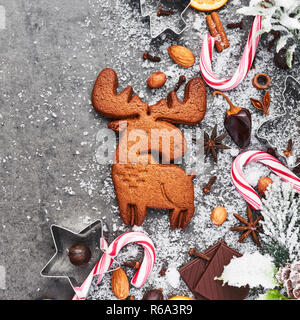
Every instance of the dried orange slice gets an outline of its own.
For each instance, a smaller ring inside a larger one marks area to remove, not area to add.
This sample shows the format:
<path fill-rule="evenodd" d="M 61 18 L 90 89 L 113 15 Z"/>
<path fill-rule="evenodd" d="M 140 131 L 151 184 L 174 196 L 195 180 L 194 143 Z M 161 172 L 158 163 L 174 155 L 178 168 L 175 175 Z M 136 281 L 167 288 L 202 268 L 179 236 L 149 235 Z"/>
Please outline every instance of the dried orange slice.
<path fill-rule="evenodd" d="M 167 300 L 195 300 L 195 299 L 184 296 L 175 296 L 169 299 Z"/>
<path fill-rule="evenodd" d="M 215 10 L 220 8 L 226 4 L 228 0 L 192 0 L 191 2 L 191 6 L 196 9 L 202 11 L 210 11 Z"/>

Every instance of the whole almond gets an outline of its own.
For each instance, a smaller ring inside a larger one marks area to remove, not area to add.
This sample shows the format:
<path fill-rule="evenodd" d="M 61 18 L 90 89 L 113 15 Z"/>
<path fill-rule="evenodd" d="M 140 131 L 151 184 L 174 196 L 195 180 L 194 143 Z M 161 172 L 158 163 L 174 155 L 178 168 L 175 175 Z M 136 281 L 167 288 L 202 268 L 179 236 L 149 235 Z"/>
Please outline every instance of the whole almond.
<path fill-rule="evenodd" d="M 111 282 L 112 290 L 115 296 L 119 299 L 126 299 L 129 295 L 129 282 L 127 276 L 125 272 L 122 268 L 120 268 L 112 272 L 112 278 Z"/>
<path fill-rule="evenodd" d="M 259 180 L 257 185 L 258 191 L 263 197 L 265 193 L 265 192 L 267 189 L 269 185 L 273 183 L 273 180 L 271 178 L 267 177 L 261 177 Z"/>
<path fill-rule="evenodd" d="M 161 88 L 165 83 L 167 78 L 165 74 L 166 73 L 160 72 L 156 72 L 152 74 L 149 77 L 147 82 L 149 87 L 152 88 Z"/>
<path fill-rule="evenodd" d="M 211 214 L 211 219 L 212 223 L 213 223 L 218 226 L 222 225 L 225 221 L 227 217 L 227 212 L 225 208 L 221 206 L 219 206 L 214 209 Z"/>
<path fill-rule="evenodd" d="M 188 49 L 185 47 L 177 45 L 173 45 L 168 48 L 168 52 L 170 57 L 172 58 L 174 62 L 183 67 L 188 68 L 193 66 L 195 62 L 195 58 L 193 53 Z"/>

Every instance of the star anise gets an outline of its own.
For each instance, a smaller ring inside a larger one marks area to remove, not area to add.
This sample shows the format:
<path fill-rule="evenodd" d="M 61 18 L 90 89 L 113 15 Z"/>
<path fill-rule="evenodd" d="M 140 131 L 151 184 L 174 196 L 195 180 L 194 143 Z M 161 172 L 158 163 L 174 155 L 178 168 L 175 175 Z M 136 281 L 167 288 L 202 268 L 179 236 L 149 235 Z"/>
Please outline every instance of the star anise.
<path fill-rule="evenodd" d="M 204 149 L 206 152 L 206 156 L 207 156 L 211 153 L 213 157 L 215 162 L 219 161 L 218 160 L 217 155 L 217 150 L 220 149 L 231 149 L 228 146 L 221 144 L 222 140 L 228 135 L 226 133 L 221 135 L 217 137 L 217 124 L 216 124 L 212 131 L 210 138 L 209 136 L 204 130 Z"/>
<path fill-rule="evenodd" d="M 239 239 L 238 242 L 242 242 L 251 234 L 252 237 L 257 246 L 259 247 L 261 246 L 260 242 L 258 238 L 258 233 L 259 233 L 263 232 L 260 230 L 262 226 L 258 222 L 263 219 L 263 216 L 261 215 L 256 218 L 256 220 L 254 220 L 252 210 L 250 206 L 248 205 L 247 209 L 248 221 L 242 217 L 237 214 L 234 214 L 235 218 L 245 225 L 246 226 L 238 226 L 230 228 L 230 231 L 245 231 Z"/>

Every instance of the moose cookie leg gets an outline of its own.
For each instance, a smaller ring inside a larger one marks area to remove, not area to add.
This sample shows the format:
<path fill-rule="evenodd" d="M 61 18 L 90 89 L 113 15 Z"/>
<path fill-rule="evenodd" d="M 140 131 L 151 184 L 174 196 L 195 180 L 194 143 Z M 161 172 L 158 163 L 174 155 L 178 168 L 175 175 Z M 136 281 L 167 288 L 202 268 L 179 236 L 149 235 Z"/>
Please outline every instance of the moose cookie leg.
<path fill-rule="evenodd" d="M 182 209 L 178 208 L 174 208 L 176 209 L 171 210 L 170 215 L 170 226 L 172 229 L 179 228 L 181 227 L 182 221 L 182 213 L 183 215 Z"/>
<path fill-rule="evenodd" d="M 130 205 L 131 210 L 130 215 L 131 216 L 130 225 L 134 225 L 141 226 L 145 219 L 147 212 L 147 208 L 145 207 L 134 205 Z"/>
<path fill-rule="evenodd" d="M 119 201 L 119 199 L 118 198 L 118 203 L 119 207 L 120 215 L 125 225 L 130 225 L 131 221 L 131 214 L 127 214 L 132 210 L 130 206 L 127 202 L 123 201 Z"/>
<path fill-rule="evenodd" d="M 144 205 L 143 207 L 141 206 L 136 206 L 136 214 L 135 218 L 136 220 L 136 224 L 137 226 L 141 226 L 145 219 L 147 214 L 147 209 Z"/>
<path fill-rule="evenodd" d="M 185 229 L 190 222 L 194 214 L 194 208 L 186 209 L 187 210 L 180 208 L 174 208 L 170 213 L 170 225 L 172 229 L 179 228 Z"/>

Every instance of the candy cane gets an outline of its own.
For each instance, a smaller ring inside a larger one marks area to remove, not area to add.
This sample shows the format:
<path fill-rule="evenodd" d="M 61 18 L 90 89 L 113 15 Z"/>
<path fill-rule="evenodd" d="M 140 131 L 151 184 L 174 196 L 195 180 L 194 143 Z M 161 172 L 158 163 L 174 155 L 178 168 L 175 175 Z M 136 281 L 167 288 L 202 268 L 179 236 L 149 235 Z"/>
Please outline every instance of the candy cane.
<path fill-rule="evenodd" d="M 300 192 L 300 179 L 277 159 L 269 154 L 265 152 L 255 151 L 246 151 L 238 156 L 234 161 L 232 166 L 231 173 L 232 179 L 234 184 L 238 191 L 247 202 L 256 210 L 260 210 L 262 205 L 261 200 L 259 196 L 254 190 L 247 182 L 244 177 L 242 170 L 243 166 L 250 162 L 257 161 L 262 163 L 267 166 L 277 175 L 282 179 L 292 184 L 294 189 Z"/>
<path fill-rule="evenodd" d="M 87 295 L 94 276 L 98 276 L 97 285 L 102 280 L 105 274 L 109 269 L 114 260 L 114 257 L 116 257 L 122 248 L 126 245 L 130 243 L 136 243 L 142 245 L 144 249 L 144 258 L 142 263 L 140 267 L 134 276 L 131 282 L 132 285 L 138 288 L 143 286 L 152 270 L 155 260 L 155 248 L 153 243 L 151 239 L 145 234 L 141 232 L 128 232 L 121 235 L 117 238 L 108 246 L 108 245 L 104 238 L 100 238 L 100 246 L 104 253 L 87 278 L 80 287 L 73 287 L 76 294 L 73 298 L 73 300 L 84 300 Z"/>
<path fill-rule="evenodd" d="M 214 45 L 216 40 L 208 33 L 204 38 L 200 58 L 200 68 L 202 76 L 206 83 L 211 87 L 218 90 L 224 91 L 229 90 L 234 88 L 241 83 L 248 73 L 253 62 L 260 38 L 260 31 L 262 27 L 262 16 L 256 16 L 249 34 L 247 43 L 245 48 L 238 68 L 230 79 L 217 79 L 212 70 L 212 58 Z"/>

